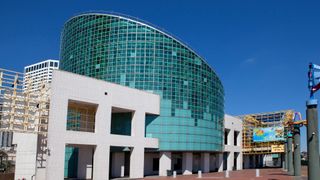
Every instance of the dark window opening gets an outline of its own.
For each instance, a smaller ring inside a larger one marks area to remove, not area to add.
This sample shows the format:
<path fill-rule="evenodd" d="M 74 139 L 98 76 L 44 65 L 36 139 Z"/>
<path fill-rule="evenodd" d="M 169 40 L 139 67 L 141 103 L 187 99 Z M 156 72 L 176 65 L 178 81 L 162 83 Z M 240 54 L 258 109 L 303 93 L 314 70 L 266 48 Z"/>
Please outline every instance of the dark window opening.
<path fill-rule="evenodd" d="M 111 127 L 111 134 L 113 134 L 131 136 L 131 127 L 133 115 L 133 111 L 119 108 L 112 107 Z"/>
<path fill-rule="evenodd" d="M 153 158 L 153 171 L 159 171 L 159 158 Z"/>
<path fill-rule="evenodd" d="M 237 142 L 239 133 L 238 131 L 234 131 L 234 145 L 237 146 L 238 146 L 238 140 Z"/>

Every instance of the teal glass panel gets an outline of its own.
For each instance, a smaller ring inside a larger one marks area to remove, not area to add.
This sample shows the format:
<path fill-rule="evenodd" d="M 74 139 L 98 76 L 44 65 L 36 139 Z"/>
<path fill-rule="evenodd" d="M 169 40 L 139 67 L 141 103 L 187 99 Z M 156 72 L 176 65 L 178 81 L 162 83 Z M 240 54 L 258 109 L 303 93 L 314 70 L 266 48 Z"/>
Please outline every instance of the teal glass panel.
<path fill-rule="evenodd" d="M 77 173 L 78 157 L 78 148 L 70 147 L 66 147 L 65 150 L 65 158 L 64 173 L 64 177 L 67 178 L 75 178 L 77 177 Z"/>

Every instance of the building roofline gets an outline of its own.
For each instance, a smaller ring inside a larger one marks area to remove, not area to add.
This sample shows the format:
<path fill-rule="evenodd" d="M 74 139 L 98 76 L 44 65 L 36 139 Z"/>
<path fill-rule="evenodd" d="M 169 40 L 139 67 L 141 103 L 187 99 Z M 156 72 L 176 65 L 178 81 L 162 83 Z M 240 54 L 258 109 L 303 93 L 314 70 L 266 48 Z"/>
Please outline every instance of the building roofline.
<path fill-rule="evenodd" d="M 292 109 L 288 109 L 286 110 L 282 110 L 270 112 L 253 113 L 249 114 L 236 115 L 235 117 L 237 117 L 241 118 L 245 116 L 256 116 L 261 115 L 259 116 L 264 115 L 268 115 L 272 114 L 285 113 L 289 111 L 293 111 L 294 113 L 294 110 Z"/>
<path fill-rule="evenodd" d="M 196 55 L 200 57 L 207 66 L 218 76 L 218 75 L 208 62 L 206 60 L 203 56 L 200 55 L 192 48 L 186 43 L 181 40 L 179 38 L 160 27 L 141 19 L 131 16 L 125 14 L 107 11 L 91 11 L 87 12 L 84 12 L 76 15 L 68 19 L 65 24 L 69 22 L 71 20 L 77 17 L 88 15 L 106 15 L 116 17 L 127 20 L 133 22 L 143 25 L 160 32 L 161 33 L 173 39 L 181 44 Z M 222 83 L 221 84 L 223 87 Z"/>
<path fill-rule="evenodd" d="M 59 60 L 49 59 L 42 61 L 32 64 L 25 66 L 24 69 L 31 67 L 36 65 L 41 64 L 45 62 L 51 62 L 49 61 L 54 62 L 58 62 L 59 64 Z"/>
<path fill-rule="evenodd" d="M 160 95 L 156 94 L 156 93 L 145 90 L 138 89 L 123 85 L 108 81 L 102 80 L 103 79 L 99 79 L 92 77 L 83 75 L 71 72 L 59 69 L 53 69 L 53 71 L 52 75 L 55 71 L 64 73 L 69 74 L 73 76 L 78 76 L 83 77 L 83 78 L 92 80 L 104 83 L 125 88 L 125 89 L 129 89 L 144 93 L 149 94 L 156 96 L 160 98 Z M 54 76 L 53 77 L 54 79 Z"/>

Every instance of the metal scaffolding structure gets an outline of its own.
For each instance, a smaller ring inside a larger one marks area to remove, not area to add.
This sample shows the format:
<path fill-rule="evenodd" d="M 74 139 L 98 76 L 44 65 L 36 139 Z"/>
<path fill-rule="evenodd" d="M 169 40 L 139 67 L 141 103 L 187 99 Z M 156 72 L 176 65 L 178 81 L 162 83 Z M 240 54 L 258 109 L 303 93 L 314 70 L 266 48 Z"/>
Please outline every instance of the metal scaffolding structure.
<path fill-rule="evenodd" d="M 285 128 L 283 133 L 284 137 L 286 135 L 288 130 L 288 126 L 292 123 L 294 119 L 295 113 L 293 110 L 284 110 L 282 111 L 252 114 L 238 116 L 242 119 L 243 123 L 243 133 L 242 146 L 243 154 L 273 154 L 272 150 L 272 146 L 276 145 L 274 146 L 284 145 L 285 141 L 278 141 L 258 142 L 254 142 L 253 137 L 253 132 L 255 128 L 281 127 Z"/>
<path fill-rule="evenodd" d="M 39 90 L 32 90 L 33 81 L 24 76 L 24 74 L 17 72 L 0 68 L 0 131 L 15 132 L 30 133 L 47 134 L 47 129 L 49 110 L 49 87 L 46 81 L 42 82 L 41 81 L 42 85 Z"/>

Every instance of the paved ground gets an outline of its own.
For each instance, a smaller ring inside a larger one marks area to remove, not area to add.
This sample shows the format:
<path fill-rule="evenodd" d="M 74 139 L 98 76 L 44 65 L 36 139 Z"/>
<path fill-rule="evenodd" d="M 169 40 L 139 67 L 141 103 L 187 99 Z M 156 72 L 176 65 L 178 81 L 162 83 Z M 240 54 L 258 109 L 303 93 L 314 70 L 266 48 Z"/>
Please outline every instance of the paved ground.
<path fill-rule="evenodd" d="M 205 180 L 211 179 L 212 180 L 224 180 L 228 179 L 237 180 L 307 180 L 307 168 L 303 166 L 302 171 L 302 176 L 300 177 L 296 177 L 287 175 L 287 172 L 286 172 L 279 168 L 275 169 L 274 168 L 262 169 L 260 171 L 260 177 L 255 177 L 256 173 L 255 169 L 249 169 L 238 171 L 233 171 L 229 172 L 230 178 L 224 178 L 224 173 L 207 173 L 202 175 L 202 179 Z M 181 175 L 178 175 L 176 179 L 179 180 L 185 180 L 198 179 L 196 174 L 192 175 L 185 176 Z M 147 180 L 164 179 L 162 180 L 169 179 L 173 180 L 173 177 L 146 177 L 143 179 Z"/>
<path fill-rule="evenodd" d="M 0 173 L 0 180 L 14 180 L 14 173 Z"/>

